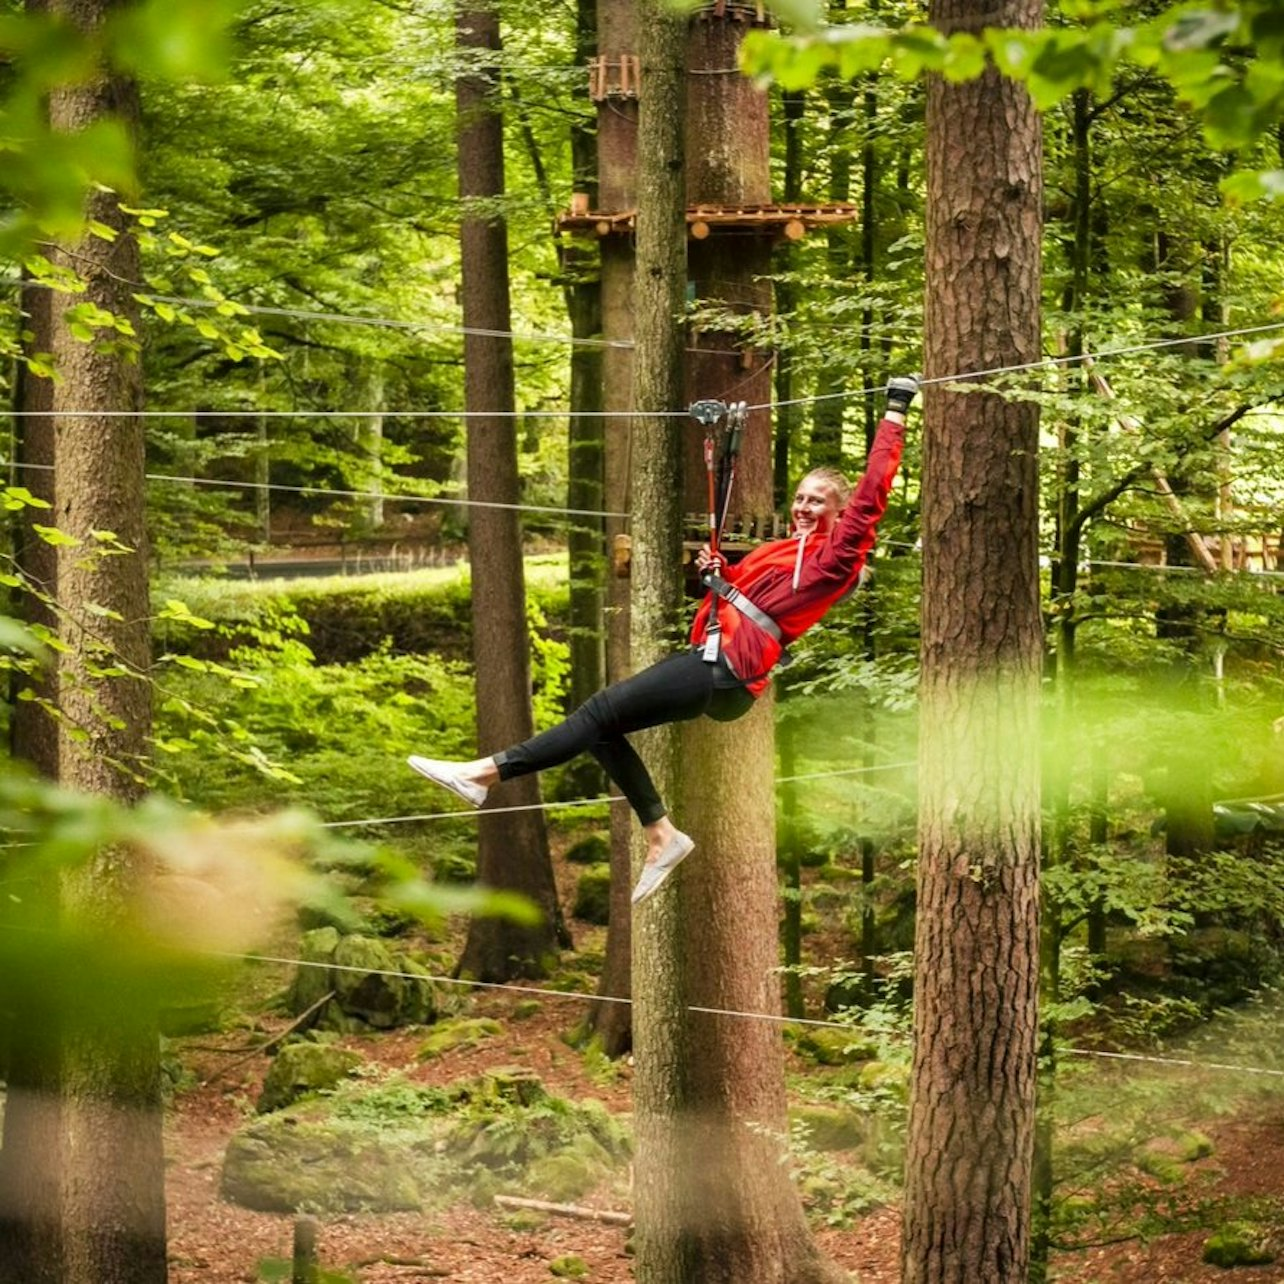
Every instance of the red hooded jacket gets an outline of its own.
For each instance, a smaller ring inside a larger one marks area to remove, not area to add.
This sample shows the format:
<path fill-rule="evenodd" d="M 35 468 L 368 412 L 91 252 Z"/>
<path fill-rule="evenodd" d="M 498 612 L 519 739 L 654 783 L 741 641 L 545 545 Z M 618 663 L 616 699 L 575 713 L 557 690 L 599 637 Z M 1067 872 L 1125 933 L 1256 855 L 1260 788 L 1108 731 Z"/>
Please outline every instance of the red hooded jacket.
<path fill-rule="evenodd" d="M 783 649 L 821 619 L 831 607 L 855 585 L 875 539 L 876 527 L 884 512 L 903 449 L 904 426 L 884 418 L 880 425 L 866 463 L 866 470 L 834 526 L 825 534 L 813 533 L 765 543 L 752 550 L 737 565 L 724 568 L 721 575 L 777 623 L 782 636 L 778 642 L 727 601 L 711 593 L 704 599 L 692 623 L 691 642 L 699 646 L 705 642 L 711 603 L 717 603 L 723 657 L 754 697 L 764 690 Z"/>

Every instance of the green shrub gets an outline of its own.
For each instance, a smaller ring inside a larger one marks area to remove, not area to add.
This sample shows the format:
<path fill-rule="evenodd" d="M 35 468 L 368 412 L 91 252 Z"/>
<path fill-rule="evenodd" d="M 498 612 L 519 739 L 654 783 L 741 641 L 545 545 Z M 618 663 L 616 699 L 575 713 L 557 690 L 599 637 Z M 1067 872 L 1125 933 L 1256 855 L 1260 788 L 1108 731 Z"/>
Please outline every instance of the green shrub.
<path fill-rule="evenodd" d="M 608 862 L 610 857 L 610 846 L 608 837 L 598 833 L 593 833 L 575 842 L 566 852 L 565 859 L 568 863 L 590 865 Z"/>
<path fill-rule="evenodd" d="M 156 598 L 182 600 L 195 618 L 212 621 L 218 629 L 205 629 L 183 618 L 159 620 L 156 630 L 158 649 L 185 652 L 202 658 L 224 660 L 239 646 L 260 644 L 264 624 L 282 616 L 297 617 L 304 625 L 311 648 L 320 664 L 350 664 L 383 649 L 398 654 L 436 653 L 460 661 L 469 659 L 472 619 L 468 568 L 464 567 L 372 576 L 295 580 L 236 581 L 213 579 L 166 579 L 156 590 Z M 553 637 L 564 633 L 568 607 L 564 558 L 527 558 L 527 597 Z"/>
<path fill-rule="evenodd" d="M 604 925 L 609 922 L 611 879 L 611 870 L 609 864 L 597 864 L 586 867 L 577 881 L 572 913 L 575 917 L 594 924 Z"/>

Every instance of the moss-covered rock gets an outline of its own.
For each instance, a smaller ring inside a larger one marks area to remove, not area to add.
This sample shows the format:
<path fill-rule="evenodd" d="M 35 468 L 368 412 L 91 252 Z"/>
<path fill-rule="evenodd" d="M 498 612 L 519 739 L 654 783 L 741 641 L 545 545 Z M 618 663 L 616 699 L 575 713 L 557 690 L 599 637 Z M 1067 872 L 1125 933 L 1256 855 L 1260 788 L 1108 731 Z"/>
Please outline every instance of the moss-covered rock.
<path fill-rule="evenodd" d="M 1202 1132 L 1192 1130 L 1179 1134 L 1175 1139 L 1178 1158 L 1185 1163 L 1191 1163 L 1210 1156 L 1214 1153 L 1214 1146 L 1210 1138 Z"/>
<path fill-rule="evenodd" d="M 840 1066 L 868 1060 L 877 1054 L 877 1043 L 858 1033 L 822 1027 L 802 1028 L 790 1037 L 796 1053 L 822 1065 Z"/>
<path fill-rule="evenodd" d="M 424 1204 L 415 1139 L 402 1133 L 387 1135 L 360 1121 L 307 1121 L 286 1113 L 276 1113 L 248 1126 L 233 1137 L 224 1158 L 221 1187 L 224 1198 L 258 1211 L 287 1212 L 308 1209 L 325 1212 L 418 1210 Z"/>
<path fill-rule="evenodd" d="M 400 1025 L 422 1023 L 431 1008 L 423 993 L 424 983 L 403 977 L 405 959 L 396 959 L 384 942 L 375 938 L 354 935 L 342 937 L 334 951 L 331 978 L 338 1006 L 344 1013 L 375 1029 L 389 1029 Z"/>
<path fill-rule="evenodd" d="M 817 911 L 833 910 L 846 905 L 852 895 L 848 889 L 840 889 L 826 882 L 816 882 L 807 889 L 806 900 L 810 907 Z"/>
<path fill-rule="evenodd" d="M 1276 1257 L 1267 1231 L 1262 1227 L 1250 1222 L 1239 1221 L 1228 1224 L 1217 1231 L 1204 1242 L 1203 1261 L 1225 1268 L 1262 1265 L 1272 1263 Z"/>
<path fill-rule="evenodd" d="M 862 878 L 862 872 L 858 869 L 854 869 L 841 865 L 829 863 L 822 866 L 818 869 L 817 877 L 826 883 L 833 884 L 848 884 L 859 882 Z"/>
<path fill-rule="evenodd" d="M 223 1164 L 222 1189 L 226 1197 L 251 1208 L 270 1211 L 308 1209 L 321 1212 L 426 1208 L 464 1197 L 483 1205 L 502 1189 L 531 1189 L 530 1168 L 563 1155 L 565 1163 L 549 1164 L 539 1180 L 549 1188 L 580 1193 L 605 1176 L 630 1153 L 627 1125 L 595 1102 L 578 1103 L 549 1095 L 536 1074 L 515 1066 L 435 1089 L 400 1078 L 376 1085 L 341 1082 L 330 1094 L 305 1100 L 246 1125 L 231 1141 Z"/>
<path fill-rule="evenodd" d="M 325 926 L 305 932 L 299 941 L 299 962 L 286 1000 L 290 1013 L 297 1016 L 309 1010 L 332 991 L 330 968 L 341 935 L 334 926 Z"/>
<path fill-rule="evenodd" d="M 872 1061 L 863 1067 L 859 1076 L 859 1085 L 864 1091 L 888 1093 L 901 1103 L 908 1100 L 910 1074 L 910 1065 L 903 1063 L 893 1063 L 878 1061 Z"/>
<path fill-rule="evenodd" d="M 588 865 L 609 862 L 610 854 L 609 840 L 602 834 L 594 833 L 578 841 L 567 850 L 564 859 L 570 863 Z"/>
<path fill-rule="evenodd" d="M 552 1275 L 559 1278 L 583 1278 L 589 1274 L 589 1268 L 582 1258 L 571 1254 L 567 1254 L 555 1259 L 549 1263 L 549 1270 Z"/>
<path fill-rule="evenodd" d="M 221 998 L 215 997 L 195 997 L 185 1001 L 178 999 L 162 1008 L 159 1013 L 159 1030 L 163 1036 L 174 1037 L 215 1032 L 222 1027 L 223 1005 Z"/>
<path fill-rule="evenodd" d="M 1134 1153 L 1134 1162 L 1140 1171 L 1167 1185 L 1176 1185 L 1183 1180 L 1182 1164 L 1173 1155 L 1164 1149 L 1156 1148 L 1143 1148 Z"/>
<path fill-rule="evenodd" d="M 526 1170 L 523 1189 L 537 1198 L 553 1202 L 563 1202 L 577 1199 L 600 1181 L 604 1171 L 603 1167 L 585 1156 L 571 1151 L 564 1151 L 536 1160 Z"/>
<path fill-rule="evenodd" d="M 264 1114 L 282 1109 L 301 1099 L 330 1089 L 349 1076 L 364 1062 L 358 1053 L 341 1048 L 313 1042 L 300 1042 L 285 1045 L 274 1058 L 266 1076 L 256 1107 L 259 1113 Z"/>
<path fill-rule="evenodd" d="M 587 867 L 581 874 L 577 882 L 573 908 L 574 916 L 587 922 L 603 926 L 609 922 L 611 879 L 610 864 L 599 863 Z"/>
<path fill-rule="evenodd" d="M 504 1028 L 501 1022 L 491 1018 L 458 1018 L 438 1023 L 420 1045 L 418 1055 L 421 1060 L 432 1059 L 453 1050 L 476 1047 L 485 1040 L 500 1035 Z"/>
<path fill-rule="evenodd" d="M 840 1107 L 822 1104 L 809 1104 L 790 1110 L 790 1122 L 805 1127 L 807 1145 L 814 1150 L 825 1151 L 852 1149 L 860 1145 L 864 1137 L 864 1130 L 861 1117 L 853 1112 Z"/>

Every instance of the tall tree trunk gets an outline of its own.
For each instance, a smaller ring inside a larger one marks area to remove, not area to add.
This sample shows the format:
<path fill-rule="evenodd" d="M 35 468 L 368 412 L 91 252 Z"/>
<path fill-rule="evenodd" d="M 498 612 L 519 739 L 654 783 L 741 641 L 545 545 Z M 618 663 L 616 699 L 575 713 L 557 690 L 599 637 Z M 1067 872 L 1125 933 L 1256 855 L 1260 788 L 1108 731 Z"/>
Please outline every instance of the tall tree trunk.
<path fill-rule="evenodd" d="M 848 371 L 832 362 L 823 362 L 816 384 L 817 399 L 812 408 L 813 421 L 808 460 L 809 467 L 831 466 L 841 468 L 843 464 L 843 428 L 846 400 L 838 394 L 847 388 Z M 851 84 L 834 79 L 826 83 L 825 96 L 829 112 L 831 141 L 829 201 L 840 204 L 849 201 L 851 195 L 852 159 L 846 140 L 850 135 L 856 92 Z M 827 231 L 827 258 L 830 280 L 843 282 L 852 274 L 851 231 L 837 225 Z"/>
<path fill-rule="evenodd" d="M 772 506 L 775 511 L 787 508 L 791 495 L 790 458 L 801 432 L 802 407 L 796 394 L 796 375 L 792 339 L 787 339 L 777 354 L 775 374 L 775 394 L 778 407 L 773 460 Z M 784 167 L 781 198 L 784 203 L 799 203 L 803 200 L 802 179 L 803 160 L 802 123 L 805 115 L 806 97 L 802 90 L 783 92 Z M 800 296 L 800 285 L 789 277 L 791 244 L 787 241 L 777 248 L 778 275 L 775 289 L 777 310 L 782 317 L 792 318 Z"/>
<path fill-rule="evenodd" d="M 1075 682 L 1076 596 L 1081 534 L 1077 414 L 1072 409 L 1059 418 L 1059 465 L 1053 505 L 1056 550 L 1051 572 L 1051 607 L 1055 637 L 1055 732 L 1053 752 L 1046 757 L 1044 792 L 1051 823 L 1044 855 L 1046 868 L 1068 859 L 1071 835 L 1071 764 L 1084 758 L 1072 743 L 1082 730 L 1077 717 Z M 1077 91 L 1070 100 L 1072 187 L 1069 279 L 1061 305 L 1070 322 L 1065 355 L 1071 359 L 1068 378 L 1086 391 L 1077 359 L 1085 352 L 1083 321 L 1087 304 L 1092 231 L 1091 146 L 1092 98 L 1086 91 Z M 1056 1087 L 1056 1028 L 1047 1016 L 1042 1023 L 1034 1168 L 1033 1220 L 1030 1275 L 1033 1281 L 1045 1280 L 1050 1250 L 1050 1219 L 1055 1179 L 1053 1119 Z M 1045 895 L 1043 902 L 1042 945 L 1042 997 L 1049 1008 L 1057 1003 L 1062 926 L 1060 905 Z"/>
<path fill-rule="evenodd" d="M 353 357 L 350 384 L 358 393 L 358 416 L 354 422 L 353 441 L 356 458 L 354 486 L 363 496 L 356 502 L 355 527 L 359 533 L 368 534 L 378 530 L 384 523 L 384 466 L 383 462 L 384 438 L 384 379 L 382 370 L 373 357 Z"/>
<path fill-rule="evenodd" d="M 493 205 L 504 194 L 502 118 L 495 100 L 501 44 L 497 11 L 487 6 L 462 3 L 456 11 L 457 46 L 465 69 L 456 83 L 459 191 L 463 208 L 460 232 L 466 407 L 468 411 L 467 456 L 470 501 L 469 542 L 478 735 L 481 752 L 494 752 L 532 735 L 529 656 L 520 521 L 516 510 L 485 505 L 515 505 L 519 498 L 506 222 Z M 549 959 L 564 938 L 543 812 L 532 810 L 479 817 L 478 878 L 485 884 L 521 892 L 543 911 L 542 921 L 532 928 L 499 918 L 473 918 L 459 965 L 460 973 L 491 982 L 544 974 Z M 505 805 L 536 806 L 541 798 L 536 775 L 510 781 L 504 792 Z"/>
<path fill-rule="evenodd" d="M 12 990 L 13 1010 L 7 1012 L 4 1045 L 7 1049 L 2 1147 L 0 1151 L 0 1281 L 51 1279 L 61 1260 L 57 1223 L 61 1084 L 59 1026 L 43 997 L 28 986 Z M 51 662 L 32 676 L 11 674 L 11 746 L 14 757 L 29 763 L 45 778 L 58 779 L 58 723 L 49 710 L 57 704 L 57 666 Z M 54 421 L 35 413 L 52 409 L 54 381 L 37 377 L 20 364 L 16 390 L 18 457 L 24 467 L 19 482 L 52 507 L 56 502 L 54 480 Z M 28 622 L 57 633 L 57 615 L 37 594 L 57 601 L 57 555 L 54 546 L 37 535 L 33 522 L 50 523 L 47 510 L 21 509 L 14 519 L 15 561 L 31 588 L 16 596 L 13 610 Z M 9 889 L 2 902 L 5 921 L 27 930 L 55 927 L 57 919 L 57 884 L 53 875 L 38 884 Z M 52 344 L 53 293 L 43 287 L 29 286 L 23 299 L 32 338 L 25 351 L 48 354 Z"/>
<path fill-rule="evenodd" d="M 632 490 L 632 425 L 627 413 L 633 402 L 634 248 L 630 237 L 612 236 L 600 240 L 602 333 L 608 344 L 602 358 L 605 508 L 612 513 L 637 509 Z M 598 103 L 598 202 L 603 211 L 617 212 L 637 207 L 638 92 L 625 93 L 621 74 L 620 91 Z M 611 805 L 611 868 L 610 923 L 598 993 L 615 999 L 631 996 L 631 849 L 634 820 L 623 800 Z M 607 518 L 606 529 L 609 566 L 606 582 L 606 667 L 608 681 L 618 681 L 631 672 L 629 535 L 624 518 Z M 619 67 L 621 59 L 638 55 L 635 0 L 597 0 L 598 55 Z M 626 1003 L 608 1002 L 592 1006 L 591 1025 L 606 1054 L 619 1057 L 632 1045 L 632 1010 Z"/>
<path fill-rule="evenodd" d="M 570 685 L 568 704 L 574 709 L 605 685 L 605 639 L 603 629 L 604 585 L 607 565 L 603 518 L 573 515 L 568 524 Z M 603 351 L 589 343 L 572 348 L 568 445 L 568 507 L 573 510 L 596 511 L 603 509 L 604 486 Z M 562 265 L 572 337 L 597 340 L 602 333 L 602 288 L 597 254 L 575 243 L 562 250 Z M 596 131 L 577 121 L 571 128 L 571 152 L 574 190 L 588 192 L 590 208 L 596 208 Z M 576 0 L 576 49 L 578 63 L 585 64 L 596 47 L 596 0 Z M 597 763 L 587 755 L 575 763 L 576 792 L 597 793 L 606 781 Z"/>
<path fill-rule="evenodd" d="M 733 727 L 702 718 L 682 725 L 682 824 L 696 841 L 696 852 L 663 895 L 648 901 L 635 924 L 638 1171 L 638 1276 L 648 1284 L 699 1281 L 821 1282 L 844 1277 L 816 1251 L 789 1174 L 783 1052 L 778 1026 L 770 1020 L 744 1020 L 691 1010 L 700 1007 L 773 1014 L 780 1012 L 772 701 L 767 697 Z M 656 162 L 677 167 L 672 122 L 686 104 L 686 204 L 762 204 L 770 199 L 766 99 L 736 77 L 692 75 L 683 93 L 680 31 L 670 30 L 662 55 L 667 84 L 644 81 L 640 192 L 666 201 L 655 214 L 684 240 L 681 193 L 666 175 L 657 182 Z M 690 271 L 699 300 L 769 310 L 770 300 L 757 283 L 769 268 L 770 244 L 715 232 L 690 248 Z M 688 361 L 686 391 L 706 397 L 764 402 L 769 387 L 767 370 L 746 376 L 732 335 L 705 329 Z M 751 415 L 745 434 L 733 506 L 739 514 L 765 513 L 771 506 L 772 439 L 766 415 Z M 686 59 L 695 73 L 734 65 L 746 24 L 743 13 L 730 17 L 706 9 L 691 19 Z M 674 262 L 664 297 L 669 326 L 680 309 L 681 265 Z M 639 281 L 652 267 L 639 220 Z M 690 433 L 682 454 L 689 460 L 699 448 L 698 434 Z M 651 501 L 674 510 L 677 488 Z M 674 20 L 651 15 L 647 22 L 672 28 Z M 652 152 L 657 121 L 664 148 Z M 647 359 L 639 328 L 639 364 Z"/>
<path fill-rule="evenodd" d="M 1041 629 L 1037 551 L 1038 408 L 998 396 L 931 389 L 925 403 L 921 720 L 933 733 L 921 740 L 914 1058 L 908 1140 L 902 1261 L 906 1284 L 1004 1284 L 1024 1278 L 1029 1251 L 1039 956 L 1037 878 L 1039 838 L 1038 724 Z M 1039 356 L 1041 149 L 1040 122 L 1025 90 L 991 71 L 961 86 L 934 76 L 928 85 L 926 366 L 929 379 L 1033 361 Z M 941 31 L 980 30 L 983 25 L 1037 28 L 1042 18 L 1041 0 L 933 0 L 929 19 Z"/>
<path fill-rule="evenodd" d="M 1166 759 L 1161 795 L 1166 815 L 1166 854 L 1181 859 L 1194 859 L 1209 851 L 1213 843 L 1213 793 L 1204 750 L 1196 737 L 1176 735 Z M 1202 644 L 1206 612 L 1197 602 L 1171 601 L 1156 611 L 1156 637 L 1172 643 L 1172 656 L 1164 675 L 1164 703 L 1170 712 L 1202 713 L 1210 698 Z M 1171 233 L 1162 229 L 1156 233 L 1154 271 L 1162 274 L 1160 292 L 1175 337 L 1187 333 L 1198 312 L 1198 246 L 1183 233 Z M 1168 565 L 1193 566 L 1189 527 L 1165 535 L 1165 560 Z M 1174 345 L 1173 351 L 1192 359 L 1201 355 L 1200 346 L 1193 338 L 1189 343 Z M 1179 497 L 1189 493 L 1189 481 L 1183 475 L 1170 478 L 1172 493 Z"/>
<path fill-rule="evenodd" d="M 75 338 L 56 302 L 48 319 L 50 349 L 61 375 L 48 404 L 54 415 L 55 505 L 51 523 L 78 543 L 58 550 L 55 576 L 62 644 L 57 681 L 59 713 L 56 762 L 45 760 L 63 786 L 129 803 L 140 797 L 151 717 L 147 551 L 144 524 L 144 432 L 141 418 L 142 386 L 135 350 L 120 340 L 87 344 Z M 50 1024 L 57 1040 L 23 1069 L 50 1072 L 49 1083 L 28 1082 L 6 1118 L 6 1170 L 23 1174 L 50 1203 L 27 1210 L 36 1218 L 32 1260 L 5 1265 L 24 1281 L 57 1280 L 61 1284 L 145 1284 L 167 1278 L 157 1021 L 145 1002 L 113 1004 L 85 976 L 73 987 L 40 994 L 53 1007 Z M 51 253 L 56 262 L 79 273 L 87 285 L 84 298 L 136 327 L 139 319 L 131 293 L 140 277 L 138 250 L 115 194 L 97 190 L 87 203 L 87 218 L 116 230 L 114 239 L 88 235 Z M 87 867 L 62 873 L 58 886 L 59 918 L 78 930 L 121 930 L 141 868 L 133 853 L 104 849 Z M 139 99 L 133 82 L 99 72 L 80 84 L 53 90 L 48 109 L 53 129 L 71 134 L 112 116 L 136 131 Z M 101 26 L 117 6 L 100 0 L 50 0 L 45 10 L 87 32 Z"/>
<path fill-rule="evenodd" d="M 686 282 L 686 249 L 683 108 L 685 104 L 686 22 L 661 0 L 637 0 L 641 91 L 637 160 L 636 325 L 633 396 L 638 413 L 666 414 L 679 404 L 684 393 L 682 312 Z M 632 935 L 634 976 L 633 1034 L 637 1069 L 634 1083 L 637 1277 L 642 1284 L 693 1280 L 685 1250 L 684 1222 L 692 1203 L 680 1197 L 675 1177 L 690 1171 L 674 1100 L 674 1077 L 685 1075 L 692 1062 L 691 1035 L 682 984 L 683 963 L 677 948 L 679 903 L 671 893 L 655 896 L 636 921 Z M 633 466 L 632 651 L 639 668 L 663 656 L 671 645 L 667 636 L 679 618 L 681 595 L 679 567 L 682 534 L 681 493 L 681 431 L 678 420 L 666 417 L 637 422 Z M 641 740 L 660 795 L 671 803 L 676 777 L 676 730 L 661 727 Z"/>

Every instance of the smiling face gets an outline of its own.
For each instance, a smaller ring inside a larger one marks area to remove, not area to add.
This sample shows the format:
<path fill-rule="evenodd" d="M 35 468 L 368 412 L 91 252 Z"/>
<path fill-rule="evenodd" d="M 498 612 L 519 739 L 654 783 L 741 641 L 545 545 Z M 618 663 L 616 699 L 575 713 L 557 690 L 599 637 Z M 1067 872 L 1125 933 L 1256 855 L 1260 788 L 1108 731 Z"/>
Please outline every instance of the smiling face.
<path fill-rule="evenodd" d="M 799 534 L 825 534 L 834 524 L 841 509 L 841 498 L 832 480 L 818 473 L 810 473 L 800 481 L 791 506 L 791 515 L 794 531 Z"/>

